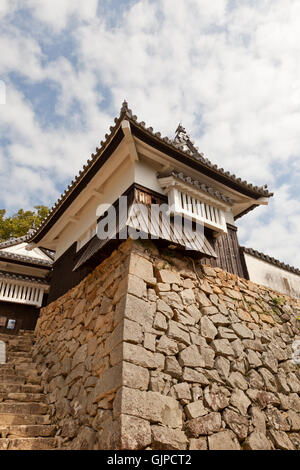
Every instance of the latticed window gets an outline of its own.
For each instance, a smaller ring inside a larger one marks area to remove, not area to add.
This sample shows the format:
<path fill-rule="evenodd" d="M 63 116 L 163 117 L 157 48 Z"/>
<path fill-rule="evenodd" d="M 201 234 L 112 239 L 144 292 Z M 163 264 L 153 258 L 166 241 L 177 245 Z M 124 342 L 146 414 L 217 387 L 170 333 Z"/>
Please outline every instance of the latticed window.
<path fill-rule="evenodd" d="M 41 307 L 43 299 L 44 291 L 42 287 L 10 280 L 2 279 L 0 282 L 0 300 L 3 301 L 32 305 L 37 307 Z"/>
<path fill-rule="evenodd" d="M 223 210 L 209 203 L 205 202 L 198 197 L 193 196 L 183 191 L 176 188 L 171 188 L 168 194 L 169 200 L 169 204 L 175 214 L 182 214 L 212 229 L 226 233 L 227 231 L 225 215 Z"/>

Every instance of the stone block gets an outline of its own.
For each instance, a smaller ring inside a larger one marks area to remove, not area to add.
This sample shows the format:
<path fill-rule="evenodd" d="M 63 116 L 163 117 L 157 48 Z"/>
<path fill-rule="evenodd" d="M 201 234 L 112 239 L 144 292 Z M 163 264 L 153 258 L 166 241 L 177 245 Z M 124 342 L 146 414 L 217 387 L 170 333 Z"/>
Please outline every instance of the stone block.
<path fill-rule="evenodd" d="M 151 285 L 153 285 L 153 280 L 154 276 L 153 271 L 153 267 L 152 263 L 148 260 L 134 253 L 131 253 L 129 265 L 129 274 L 131 274 L 136 276 L 142 279 L 147 283 L 147 281 Z"/>
<path fill-rule="evenodd" d="M 202 315 L 213 315 L 218 313 L 219 312 L 217 307 L 212 305 L 210 306 L 202 307 L 201 310 Z"/>
<path fill-rule="evenodd" d="M 228 427 L 233 431 L 240 441 L 243 441 L 247 436 L 249 427 L 248 418 L 239 414 L 232 410 L 228 409 L 226 409 L 223 414 L 223 418 Z"/>
<path fill-rule="evenodd" d="M 183 382 L 184 383 L 180 383 L 173 386 L 172 389 L 175 393 L 176 396 L 178 400 L 189 400 L 192 398 L 189 386 L 187 383 Z"/>
<path fill-rule="evenodd" d="M 188 306 L 195 303 L 195 297 L 194 293 L 192 289 L 184 289 L 184 290 L 180 292 L 180 294 L 182 301 L 185 306 Z"/>
<path fill-rule="evenodd" d="M 127 289 L 127 293 L 135 296 L 141 298 L 147 298 L 147 284 L 141 278 L 131 274 L 128 275 L 128 280 L 125 286 L 125 288 L 123 294 L 125 294 Z"/>
<path fill-rule="evenodd" d="M 179 364 L 183 367 L 204 367 L 205 363 L 199 352 L 199 351 L 196 345 L 192 345 L 182 350 L 179 354 Z"/>
<path fill-rule="evenodd" d="M 178 403 L 177 400 L 171 397 L 162 395 L 159 393 L 150 391 L 148 392 L 122 387 L 118 392 L 114 402 L 114 416 L 116 417 L 121 414 L 126 414 L 138 417 L 147 420 L 151 423 L 160 424 L 173 428 L 182 428 L 182 412 Z"/>
<path fill-rule="evenodd" d="M 164 269 L 162 269 L 158 271 L 158 280 L 163 283 L 170 284 L 181 284 L 181 278 L 179 273 L 170 270 Z"/>
<path fill-rule="evenodd" d="M 293 444 L 285 432 L 272 429 L 270 429 L 267 434 L 270 439 L 275 447 L 276 449 L 285 450 L 295 450 L 295 448 Z"/>
<path fill-rule="evenodd" d="M 273 448 L 272 444 L 271 443 L 264 433 L 256 431 L 254 431 L 248 436 L 243 445 L 243 449 L 246 450 L 272 450 Z"/>
<path fill-rule="evenodd" d="M 155 368 L 156 364 L 153 352 L 147 350 L 141 346 L 125 342 L 123 345 L 123 360 L 145 368 Z"/>
<path fill-rule="evenodd" d="M 188 437 L 197 438 L 202 435 L 208 435 L 213 434 L 221 430 L 221 417 L 220 413 L 210 413 L 204 416 L 196 418 L 186 422 L 185 427 L 185 431 Z"/>
<path fill-rule="evenodd" d="M 214 366 L 222 378 L 227 379 L 229 375 L 230 369 L 230 364 L 229 360 L 222 356 L 217 356 L 217 357 L 214 362 Z"/>
<path fill-rule="evenodd" d="M 152 450 L 185 450 L 187 447 L 187 439 L 183 431 L 176 429 L 171 429 L 167 427 L 155 425 L 151 426 L 152 436 Z"/>
<path fill-rule="evenodd" d="M 149 382 L 150 376 L 148 369 L 144 368 L 128 362 L 124 361 L 122 365 L 122 385 L 131 388 L 142 390 L 147 390 Z"/>
<path fill-rule="evenodd" d="M 243 296 L 241 292 L 231 289 L 227 288 L 223 288 L 224 291 L 226 295 L 234 300 L 242 300 Z"/>
<path fill-rule="evenodd" d="M 197 439 L 195 439 L 193 438 L 189 440 L 190 444 L 189 445 L 189 450 L 193 451 L 194 450 L 208 450 L 207 442 L 207 438 L 205 437 L 201 437 Z"/>
<path fill-rule="evenodd" d="M 263 364 L 257 352 L 256 352 L 252 350 L 249 350 L 248 349 L 246 358 L 249 366 L 249 368 L 257 368 L 263 365 Z"/>
<path fill-rule="evenodd" d="M 233 432 L 229 430 L 225 430 L 212 435 L 208 437 L 208 446 L 209 450 L 241 450 L 239 443 L 234 433 L 235 432 Z"/>
<path fill-rule="evenodd" d="M 211 387 L 206 387 L 204 391 L 204 405 L 214 411 L 218 411 L 223 409 L 227 407 L 229 404 L 229 400 L 227 396 L 229 393 L 224 394 L 224 389 L 220 388 L 215 384 L 217 383 L 212 383 Z"/>
<path fill-rule="evenodd" d="M 254 337 L 254 335 L 252 331 L 244 325 L 241 323 L 233 323 L 231 326 L 231 327 L 236 334 L 236 335 L 242 339 L 253 339 Z"/>
<path fill-rule="evenodd" d="M 186 415 L 188 419 L 192 419 L 200 417 L 205 415 L 209 413 L 209 411 L 204 405 L 202 400 L 197 400 L 197 401 L 187 404 L 184 409 Z"/>
<path fill-rule="evenodd" d="M 204 292 L 198 291 L 196 293 L 196 297 L 197 301 L 201 308 L 202 307 L 207 307 L 211 306 L 211 302 L 210 301 Z"/>
<path fill-rule="evenodd" d="M 244 391 L 248 389 L 248 383 L 247 381 L 240 372 L 232 372 L 229 376 L 227 380 L 228 384 L 234 389 L 238 388 Z"/>
<path fill-rule="evenodd" d="M 191 344 L 190 336 L 188 332 L 182 329 L 178 323 L 170 319 L 169 324 L 168 331 L 167 333 L 169 337 L 175 340 L 183 343 L 187 345 Z"/>
<path fill-rule="evenodd" d="M 226 316 L 220 313 L 216 314 L 214 314 L 209 317 L 212 322 L 215 326 L 227 326 L 231 324 L 231 323 L 230 319 Z"/>
<path fill-rule="evenodd" d="M 194 305 L 190 305 L 185 307 L 186 312 L 195 320 L 195 323 L 198 323 L 201 317 L 201 313 L 199 309 Z"/>
<path fill-rule="evenodd" d="M 261 367 L 259 370 L 259 372 L 263 379 L 265 386 L 266 390 L 270 392 L 277 392 L 277 386 L 275 377 L 268 369 Z"/>
<path fill-rule="evenodd" d="M 251 404 L 251 402 L 245 393 L 241 390 L 237 389 L 238 390 L 234 390 L 230 398 L 230 404 L 239 411 L 242 415 L 246 416 L 248 411 L 248 409 Z"/>
<path fill-rule="evenodd" d="M 209 318 L 205 316 L 201 318 L 200 323 L 200 327 L 201 335 L 209 341 L 213 340 L 217 335 L 218 334 L 218 330 L 217 329 L 213 323 Z"/>
<path fill-rule="evenodd" d="M 122 450 L 142 450 L 151 444 L 151 428 L 150 423 L 146 420 L 133 416 L 126 415 L 122 414 L 121 417 L 121 446 L 120 446 Z"/>
<path fill-rule="evenodd" d="M 161 292 L 160 295 L 161 299 L 167 304 L 171 307 L 183 310 L 183 304 L 181 298 L 177 293 L 177 292 L 172 291 L 170 292 Z"/>
<path fill-rule="evenodd" d="M 216 339 L 211 342 L 212 349 L 213 348 L 218 356 L 233 357 L 234 355 L 234 351 L 231 346 L 228 340 L 224 339 Z"/>
<path fill-rule="evenodd" d="M 113 392 L 115 392 L 121 387 L 122 383 L 122 365 L 121 363 L 111 368 L 106 370 L 99 379 L 94 389 L 93 394 L 93 403 L 97 403 L 103 398 Z"/>
<path fill-rule="evenodd" d="M 153 352 L 155 352 L 156 337 L 157 336 L 149 333 L 145 333 L 144 338 L 144 348 L 148 349 Z"/>
<path fill-rule="evenodd" d="M 168 318 L 172 318 L 174 314 L 172 309 L 164 300 L 160 299 L 158 299 L 156 303 L 156 309 L 157 311 L 162 313 Z"/>
<path fill-rule="evenodd" d="M 182 369 L 177 360 L 175 356 L 168 356 L 167 358 L 166 356 L 164 372 L 167 374 L 171 375 L 172 377 L 179 378 L 182 376 Z"/>
<path fill-rule="evenodd" d="M 168 356 L 172 356 L 178 353 L 178 346 L 177 342 L 171 339 L 164 335 L 158 340 L 156 347 L 156 351 L 163 353 Z"/>
<path fill-rule="evenodd" d="M 205 376 L 202 372 L 199 372 L 192 368 L 186 367 L 183 369 L 183 373 L 182 377 L 184 381 L 195 383 L 198 383 L 202 385 L 208 385 L 209 383 L 208 379 Z"/>
<path fill-rule="evenodd" d="M 168 327 L 167 321 L 165 316 L 162 313 L 158 312 L 157 312 L 155 316 L 153 324 L 153 328 L 158 329 L 156 330 L 166 331 Z"/>

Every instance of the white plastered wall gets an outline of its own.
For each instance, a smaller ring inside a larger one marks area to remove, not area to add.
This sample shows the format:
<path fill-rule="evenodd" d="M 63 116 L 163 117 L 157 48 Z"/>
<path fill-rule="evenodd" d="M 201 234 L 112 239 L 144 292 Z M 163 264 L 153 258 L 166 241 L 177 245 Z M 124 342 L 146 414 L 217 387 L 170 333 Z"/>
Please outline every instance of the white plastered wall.
<path fill-rule="evenodd" d="M 249 275 L 251 281 L 271 288 L 281 293 L 300 298 L 300 275 L 293 273 L 246 253 L 244 253 L 245 257 L 245 260 Z"/>
<path fill-rule="evenodd" d="M 127 157 L 112 173 L 104 187 L 103 193 L 96 197 L 90 197 L 84 205 L 80 209 L 76 216 L 78 219 L 77 221 L 69 222 L 59 237 L 56 250 L 56 255 L 55 259 L 57 259 L 75 242 L 77 242 L 84 233 L 88 229 L 97 221 L 97 209 L 100 204 L 113 204 L 121 194 L 122 194 L 134 183 L 134 167 L 132 161 Z M 95 181 L 97 178 L 101 178 L 105 169 L 102 170 L 97 174 L 93 180 L 93 185 L 95 185 Z"/>

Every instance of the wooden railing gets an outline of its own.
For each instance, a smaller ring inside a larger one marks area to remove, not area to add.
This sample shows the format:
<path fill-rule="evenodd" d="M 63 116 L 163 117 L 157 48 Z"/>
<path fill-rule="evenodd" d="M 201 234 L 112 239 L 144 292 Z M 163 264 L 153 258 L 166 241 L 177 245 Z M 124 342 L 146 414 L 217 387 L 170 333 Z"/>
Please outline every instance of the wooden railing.
<path fill-rule="evenodd" d="M 41 307 L 44 293 L 44 289 L 40 287 L 27 284 L 23 283 L 19 283 L 16 281 L 4 280 L 0 280 L 0 301 L 4 301 L 24 304 L 31 305 L 38 307 Z"/>

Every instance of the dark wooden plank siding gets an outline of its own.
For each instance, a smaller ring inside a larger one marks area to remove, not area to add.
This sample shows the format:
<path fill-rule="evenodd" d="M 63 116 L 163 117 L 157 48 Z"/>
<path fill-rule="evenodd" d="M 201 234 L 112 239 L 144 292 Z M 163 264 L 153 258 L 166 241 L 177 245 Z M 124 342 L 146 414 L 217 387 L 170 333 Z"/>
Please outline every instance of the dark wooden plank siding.
<path fill-rule="evenodd" d="M 34 330 L 39 313 L 40 309 L 35 307 L 11 302 L 4 302 L 0 301 L 0 317 L 4 317 L 8 319 L 12 319 L 16 320 L 16 327 L 19 329 Z M 5 328 L 0 326 L 0 332 L 7 332 Z"/>
<path fill-rule="evenodd" d="M 212 233 L 206 235 L 213 246 L 218 256 L 217 259 L 207 258 L 202 258 L 201 261 L 203 263 L 215 267 L 219 267 L 229 272 L 237 275 L 244 278 L 248 279 L 248 274 L 243 262 L 242 254 L 240 250 L 237 234 L 237 227 L 227 224 L 228 234 L 220 236 L 214 240 Z"/>
<path fill-rule="evenodd" d="M 61 296 L 69 290 L 78 284 L 91 272 L 91 268 L 88 267 L 74 272 L 73 269 L 77 261 L 81 255 L 83 250 L 86 246 L 76 254 L 76 242 L 54 263 L 53 268 L 50 291 L 48 298 L 48 304 L 55 300 Z"/>

